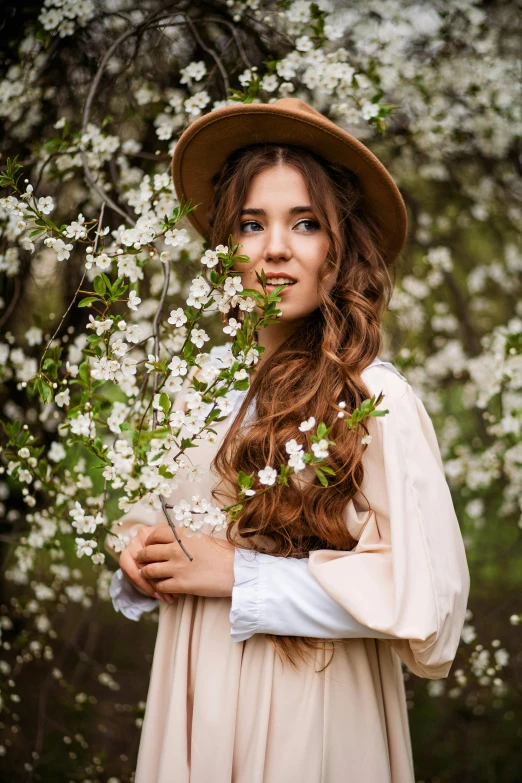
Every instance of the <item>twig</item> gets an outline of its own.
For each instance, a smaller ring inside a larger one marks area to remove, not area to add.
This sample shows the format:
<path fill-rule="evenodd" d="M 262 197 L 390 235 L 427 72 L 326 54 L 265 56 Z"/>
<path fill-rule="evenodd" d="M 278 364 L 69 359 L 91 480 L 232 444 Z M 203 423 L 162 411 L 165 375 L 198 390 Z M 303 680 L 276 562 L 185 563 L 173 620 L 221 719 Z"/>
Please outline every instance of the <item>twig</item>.
<path fill-rule="evenodd" d="M 80 282 L 76 291 L 67 309 L 63 315 L 53 335 L 50 339 L 45 349 L 40 362 L 40 368 L 42 365 L 48 350 L 59 332 L 68 314 L 73 306 L 80 291 L 87 273 L 85 268 Z M 102 202 L 94 246 L 94 252 L 96 252 L 104 215 L 105 203 Z"/>
<path fill-rule="evenodd" d="M 159 358 L 160 333 L 160 322 L 164 304 L 168 291 L 170 276 L 170 265 L 167 261 L 163 266 L 164 278 L 160 302 L 153 321 L 154 349 L 154 355 Z M 185 547 L 169 514 L 165 499 L 163 495 L 158 495 L 162 505 L 162 509 L 169 525 L 172 530 L 177 542 L 190 561 L 193 561 L 192 557 Z M 156 373 L 154 377 L 153 386 L 153 397 L 157 390 L 158 378 Z M 153 430 L 157 425 L 157 411 L 154 407 L 153 412 Z"/>
<path fill-rule="evenodd" d="M 137 29 L 127 31 L 117 38 L 109 48 L 102 59 L 92 83 L 85 103 L 82 124 L 82 136 L 86 131 L 90 116 L 91 107 L 103 74 L 110 59 L 116 50 L 126 39 L 131 37 L 137 33 Z M 82 146 L 80 152 L 87 181 L 91 187 L 95 190 L 105 203 L 133 225 L 136 221 L 116 204 L 96 182 L 88 165 L 85 151 Z"/>
<path fill-rule="evenodd" d="M 227 73 L 219 56 L 215 51 L 215 50 L 205 44 L 199 35 L 197 29 L 192 20 L 188 15 L 184 15 L 185 18 L 190 28 L 195 39 L 202 49 L 208 53 L 214 59 L 219 70 L 225 87 L 226 95 L 228 98 L 230 91 L 230 85 Z"/>
<path fill-rule="evenodd" d="M 224 25 L 229 29 L 230 29 L 234 38 L 240 55 L 247 68 L 251 68 L 252 64 L 246 54 L 237 29 L 235 25 L 226 20 L 212 17 L 203 17 L 202 21 L 206 21 Z"/>

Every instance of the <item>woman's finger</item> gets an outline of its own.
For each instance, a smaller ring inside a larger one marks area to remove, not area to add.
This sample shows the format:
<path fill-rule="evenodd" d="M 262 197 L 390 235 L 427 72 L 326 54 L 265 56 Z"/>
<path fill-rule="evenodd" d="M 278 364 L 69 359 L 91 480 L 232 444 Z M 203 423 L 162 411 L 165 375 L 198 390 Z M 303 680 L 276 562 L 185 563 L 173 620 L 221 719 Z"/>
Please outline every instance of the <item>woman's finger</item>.
<path fill-rule="evenodd" d="M 173 577 L 173 573 L 172 564 L 167 561 L 162 562 L 154 562 L 143 566 L 140 570 L 141 577 L 148 579 L 165 579 Z"/>
<path fill-rule="evenodd" d="M 176 582 L 175 578 L 166 578 L 168 579 L 157 580 L 155 583 L 156 591 L 160 594 L 164 595 L 177 596 L 182 595 L 179 591 L 179 587 Z"/>
<path fill-rule="evenodd" d="M 137 553 L 136 560 L 139 565 L 154 562 L 159 562 L 171 559 L 172 553 L 171 544 L 156 544 L 144 547 Z"/>
<path fill-rule="evenodd" d="M 172 543 L 175 539 L 174 535 L 170 527 L 167 523 L 156 525 L 147 538 L 146 545 L 159 544 L 165 544 Z"/>
<path fill-rule="evenodd" d="M 135 585 L 148 595 L 154 597 L 155 588 L 146 580 L 142 577 L 138 568 L 134 560 L 129 554 L 124 552 L 120 559 L 120 567 L 125 576 Z"/>

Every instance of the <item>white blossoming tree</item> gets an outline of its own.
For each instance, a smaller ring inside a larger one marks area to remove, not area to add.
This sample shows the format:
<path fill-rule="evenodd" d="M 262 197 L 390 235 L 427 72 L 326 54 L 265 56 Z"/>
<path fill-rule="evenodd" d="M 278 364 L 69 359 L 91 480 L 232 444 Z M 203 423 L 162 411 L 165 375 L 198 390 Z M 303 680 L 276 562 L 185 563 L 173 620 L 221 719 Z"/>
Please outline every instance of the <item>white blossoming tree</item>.
<path fill-rule="evenodd" d="M 447 735 L 437 760 L 422 751 L 450 724 L 456 739 L 468 729 L 484 745 L 494 732 L 503 760 L 487 760 L 499 780 L 515 781 L 522 762 L 516 728 L 521 719 L 519 644 L 522 500 L 522 286 L 519 61 L 515 4 L 449 0 L 370 0 L 366 3 L 251 0 L 202 3 L 118 0 L 46 0 L 37 8 L 12 7 L 3 20 L 10 32 L 0 84 L 1 151 L 0 250 L 1 515 L 6 597 L 1 606 L 1 750 L 12 779 L 132 779 L 137 728 L 141 720 L 154 622 L 147 618 L 141 638 L 107 604 L 110 575 L 101 544 L 113 521 L 139 497 L 149 496 L 174 524 L 195 531 L 224 524 L 235 509 L 219 509 L 204 499 L 173 510 L 164 503 L 173 481 L 198 479 L 183 456 L 190 444 L 178 438 L 182 425 L 192 441 L 212 437 L 212 421 L 229 413 L 259 356 L 254 331 L 276 315 L 278 297 L 243 290 L 231 266 L 241 263 L 240 247 L 205 248 L 184 219 L 193 205 L 176 202 L 168 168 L 177 137 L 195 117 L 234 101 L 268 101 L 290 95 L 305 99 L 369 145 L 387 164 L 409 204 L 410 232 L 385 329 L 386 352 L 423 399 L 435 423 L 473 575 L 470 611 L 457 660 L 447 681 L 421 682 L 404 672 L 419 778 L 483 779 L 484 758 L 466 757 Z M 266 465 L 257 476 L 238 475 L 240 504 L 311 465 L 320 482 L 328 484 L 328 429 L 310 418 L 287 444 L 288 465 Z M 378 412 L 373 399 L 360 411 L 338 410 L 350 426 Z M 132 660 L 109 632 L 117 624 L 119 638 L 132 637 Z M 181 388 L 188 388 L 187 411 L 177 411 L 174 400 Z M 242 313 L 223 328 L 218 317 L 234 306 Z M 141 679 L 134 676 L 139 656 L 143 662 Z M 212 354 L 209 345 L 229 344 Z"/>

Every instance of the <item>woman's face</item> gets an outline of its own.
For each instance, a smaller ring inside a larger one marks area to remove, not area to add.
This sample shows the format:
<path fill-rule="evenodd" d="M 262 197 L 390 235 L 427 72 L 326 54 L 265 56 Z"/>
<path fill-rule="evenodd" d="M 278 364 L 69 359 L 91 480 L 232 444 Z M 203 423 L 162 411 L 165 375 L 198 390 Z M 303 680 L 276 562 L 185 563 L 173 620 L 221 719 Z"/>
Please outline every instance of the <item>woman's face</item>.
<path fill-rule="evenodd" d="M 283 289 L 278 307 L 282 314 L 279 321 L 288 324 L 299 321 L 319 307 L 318 272 L 326 257 L 328 249 L 328 239 L 311 207 L 306 183 L 301 173 L 291 166 L 278 165 L 262 171 L 252 179 L 241 211 L 240 236 L 233 238 L 243 246 L 239 252 L 250 257 L 249 264 L 238 264 L 237 268 L 241 273 L 243 287 L 263 291 L 254 273 L 265 270 L 268 293 L 283 283 L 291 283 Z M 323 281 L 328 291 L 332 288 L 337 273 L 333 273 Z"/>

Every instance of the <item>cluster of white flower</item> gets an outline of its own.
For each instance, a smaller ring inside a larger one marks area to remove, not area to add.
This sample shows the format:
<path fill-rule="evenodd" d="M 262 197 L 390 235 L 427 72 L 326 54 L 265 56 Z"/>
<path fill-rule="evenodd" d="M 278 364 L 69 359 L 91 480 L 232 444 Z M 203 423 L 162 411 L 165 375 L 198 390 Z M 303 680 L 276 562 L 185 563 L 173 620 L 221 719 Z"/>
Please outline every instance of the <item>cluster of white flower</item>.
<path fill-rule="evenodd" d="M 202 532 L 218 532 L 226 528 L 228 521 L 227 515 L 219 508 L 203 498 L 196 495 L 192 497 L 192 503 L 183 500 L 172 508 L 174 518 L 180 527 L 186 528 L 188 532 L 200 536 Z"/>
<path fill-rule="evenodd" d="M 295 473 L 302 471 L 306 468 L 306 464 L 303 459 L 304 455 L 304 447 L 294 439 L 292 439 L 285 444 L 286 451 L 289 456 L 288 463 Z"/>
<path fill-rule="evenodd" d="M 39 15 L 38 20 L 46 31 L 52 32 L 56 31 L 61 38 L 72 35 L 76 29 L 76 25 L 84 26 L 91 20 L 95 13 L 95 6 L 92 0 L 44 0 L 43 8 Z"/>
<path fill-rule="evenodd" d="M 92 515 L 86 514 L 84 509 L 80 503 L 76 501 L 73 509 L 70 510 L 70 514 L 73 519 L 72 525 L 75 529 L 77 533 L 81 535 L 86 534 L 94 534 L 99 526 L 106 523 L 106 521 L 102 513 L 100 511 L 96 516 Z"/>
<path fill-rule="evenodd" d="M 191 80 L 200 81 L 206 75 L 207 71 L 205 64 L 202 60 L 197 62 L 193 61 L 185 67 L 180 69 L 180 84 L 190 84 Z"/>

